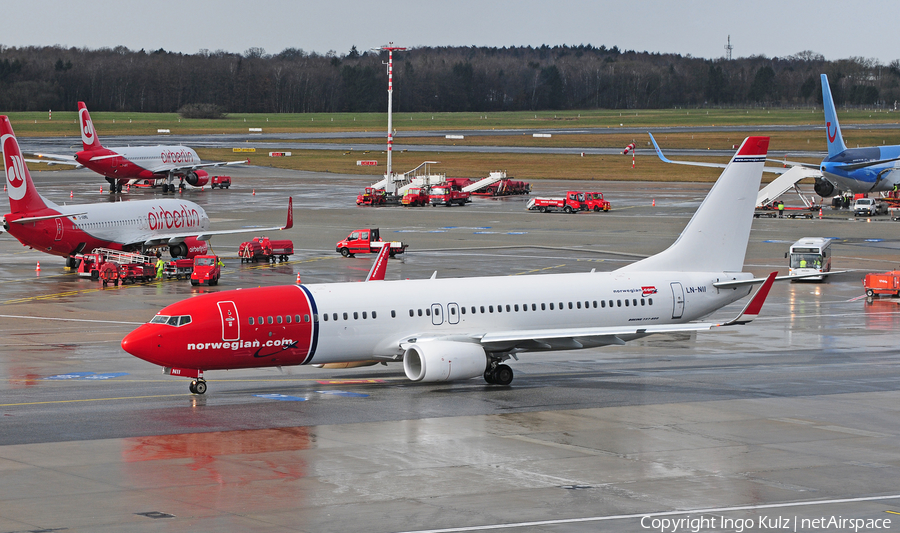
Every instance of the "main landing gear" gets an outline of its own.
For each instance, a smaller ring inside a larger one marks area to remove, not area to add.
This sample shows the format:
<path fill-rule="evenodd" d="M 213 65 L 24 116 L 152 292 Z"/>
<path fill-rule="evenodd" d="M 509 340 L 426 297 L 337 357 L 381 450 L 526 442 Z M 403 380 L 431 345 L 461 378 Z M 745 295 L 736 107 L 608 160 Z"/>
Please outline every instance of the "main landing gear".
<path fill-rule="evenodd" d="M 504 386 L 508 385 L 512 382 L 514 375 L 512 369 L 507 365 L 494 363 L 486 369 L 484 375 L 485 381 L 489 384 L 503 385 Z"/>
<path fill-rule="evenodd" d="M 207 386 L 206 381 L 202 378 L 197 378 L 199 379 L 192 380 L 190 384 L 189 389 L 191 393 L 200 395 L 204 394 L 207 390 Z"/>

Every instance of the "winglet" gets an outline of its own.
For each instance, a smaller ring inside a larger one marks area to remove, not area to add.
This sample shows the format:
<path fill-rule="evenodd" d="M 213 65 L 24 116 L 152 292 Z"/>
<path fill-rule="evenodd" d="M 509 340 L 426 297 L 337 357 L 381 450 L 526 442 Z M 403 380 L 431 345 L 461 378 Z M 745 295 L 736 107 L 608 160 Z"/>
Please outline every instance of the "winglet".
<path fill-rule="evenodd" d="M 388 260 L 390 253 L 390 243 L 386 242 L 379 252 L 371 269 L 366 277 L 365 281 L 383 281 L 385 277 Z"/>
<path fill-rule="evenodd" d="M 750 322 L 757 317 L 777 276 L 777 272 L 771 272 L 768 276 L 749 303 L 745 307 L 739 315 L 733 319 L 720 325 L 720 326 L 739 325 L 745 324 Z"/>
<path fill-rule="evenodd" d="M 289 203 L 286 223 L 284 227 L 280 228 L 282 230 L 291 229 L 293 226 L 293 214 L 292 201 L 292 197 L 289 197 Z"/>
<path fill-rule="evenodd" d="M 658 144 L 652 134 L 648 132 L 652 143 L 659 158 L 664 162 L 669 163 L 674 163 L 664 156 Z"/>

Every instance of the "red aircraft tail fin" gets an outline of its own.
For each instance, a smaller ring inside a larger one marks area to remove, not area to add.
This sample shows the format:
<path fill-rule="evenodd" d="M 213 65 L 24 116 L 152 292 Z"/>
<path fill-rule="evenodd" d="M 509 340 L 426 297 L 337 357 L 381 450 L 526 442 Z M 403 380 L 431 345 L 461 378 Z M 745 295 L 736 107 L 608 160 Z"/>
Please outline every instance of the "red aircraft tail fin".
<path fill-rule="evenodd" d="M 390 242 L 385 242 L 375 260 L 372 267 L 365 280 L 366 281 L 384 281 L 387 267 L 388 258 L 390 254 Z"/>
<path fill-rule="evenodd" d="M 87 108 L 84 102 L 78 102 L 78 111 L 83 148 L 85 151 L 92 150 L 97 150 L 103 148 L 94 128 L 93 123 Z"/>
<path fill-rule="evenodd" d="M 10 122 L 7 116 L 0 116 L 0 147 L 2 147 L 4 164 L 11 213 L 24 213 L 36 211 L 46 208 L 46 204 L 36 190 L 22 155 Z"/>
<path fill-rule="evenodd" d="M 285 226 L 281 228 L 281 230 L 290 229 L 293 227 L 293 214 L 292 201 L 292 197 L 289 197 L 289 202 L 288 209 L 287 218 Z"/>

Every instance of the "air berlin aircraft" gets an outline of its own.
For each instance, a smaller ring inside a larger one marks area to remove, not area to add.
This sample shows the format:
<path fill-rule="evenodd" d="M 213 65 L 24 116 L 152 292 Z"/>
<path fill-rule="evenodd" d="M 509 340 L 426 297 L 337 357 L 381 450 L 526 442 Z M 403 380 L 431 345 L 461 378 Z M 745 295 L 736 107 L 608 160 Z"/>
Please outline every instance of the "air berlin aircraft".
<path fill-rule="evenodd" d="M 42 197 L 36 190 L 7 116 L 0 116 L 0 144 L 2 148 L 11 213 L 5 215 L 2 220 L 3 228 L 25 245 L 50 254 L 67 257 L 67 266 L 75 266 L 75 255 L 96 248 L 105 248 L 129 251 L 143 251 L 148 248 L 168 245 L 172 257 L 190 257 L 206 253 L 208 240 L 214 235 L 288 229 L 292 227 L 292 202 L 290 198 L 286 225 L 282 227 L 256 228 L 210 231 L 209 219 L 203 208 L 192 202 L 176 199 L 147 200 L 60 206 Z"/>
<path fill-rule="evenodd" d="M 508 385 L 513 379 L 512 369 L 503 362 L 522 353 L 619 345 L 650 334 L 707 330 L 717 326 L 748 323 L 758 314 L 776 273 L 759 280 L 742 270 L 769 137 L 751 137 L 746 139 L 675 243 L 662 252 L 612 272 L 537 275 L 522 277 L 485 277 L 316 284 L 243 289 L 201 295 L 169 305 L 122 340 L 123 350 L 164 368 L 168 374 L 193 378 L 189 390 L 202 395 L 207 389 L 203 371 L 307 364 L 343 367 L 401 360 L 406 376 L 413 381 L 435 382 L 483 376 L 489 384 Z M 749 294 L 753 283 L 763 285 L 739 316 L 722 324 L 692 322 Z"/>
<path fill-rule="evenodd" d="M 86 167 L 104 176 L 110 184 L 110 192 L 121 192 L 123 183 L 140 180 L 163 180 L 162 192 L 174 192 L 176 187 L 173 182 L 176 177 L 180 178 L 179 188 L 183 188 L 185 182 L 196 187 L 206 185 L 209 181 L 209 174 L 201 168 L 246 164 L 246 160 L 226 162 L 216 162 L 202 163 L 197 153 L 189 147 L 179 146 L 127 147 L 109 149 L 102 146 L 88 111 L 84 102 L 78 102 L 78 111 L 83 149 L 72 156 L 48 154 L 34 154 L 51 161 L 27 160 L 31 162 L 47 162 L 53 164 L 68 164 Z"/>

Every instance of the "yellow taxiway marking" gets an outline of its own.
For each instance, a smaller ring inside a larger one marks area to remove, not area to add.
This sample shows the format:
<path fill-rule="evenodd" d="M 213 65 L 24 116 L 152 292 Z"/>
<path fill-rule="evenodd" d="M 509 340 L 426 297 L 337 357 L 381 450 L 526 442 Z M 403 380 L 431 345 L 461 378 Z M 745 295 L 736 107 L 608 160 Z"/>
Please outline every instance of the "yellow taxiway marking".
<path fill-rule="evenodd" d="M 68 403 L 94 402 L 107 401 L 116 401 L 136 399 L 161 398 L 168 397 L 185 396 L 184 392 L 177 394 L 160 395 L 144 396 L 123 397 L 107 398 L 98 398 L 80 399 L 27 402 L 18 403 L 0 404 L 0 407 L 8 407 L 34 405 L 61 404 Z"/>
<path fill-rule="evenodd" d="M 523 275 L 538 272 L 554 269 L 564 267 L 567 265 L 565 264 L 560 264 L 562 265 L 558 265 L 549 267 L 541 268 L 513 274 L 511 275 Z"/>
<path fill-rule="evenodd" d="M 897 515 L 900 515 L 900 512 L 888 511 L 890 510 L 884 512 Z"/>

